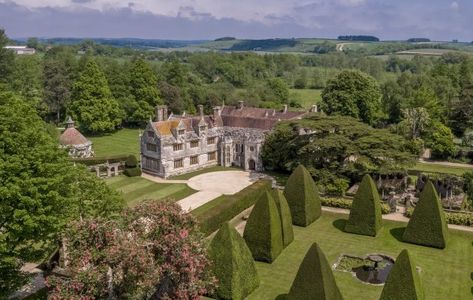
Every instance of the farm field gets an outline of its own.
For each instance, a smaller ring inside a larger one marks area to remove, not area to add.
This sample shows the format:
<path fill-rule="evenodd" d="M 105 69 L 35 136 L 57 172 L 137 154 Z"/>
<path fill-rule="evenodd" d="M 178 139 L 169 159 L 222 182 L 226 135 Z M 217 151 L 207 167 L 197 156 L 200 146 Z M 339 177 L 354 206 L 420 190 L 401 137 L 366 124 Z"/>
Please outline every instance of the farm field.
<path fill-rule="evenodd" d="M 114 155 L 120 155 L 133 154 L 139 159 L 140 148 L 139 139 L 140 129 L 130 129 L 126 128 L 117 131 L 111 134 L 106 135 L 102 136 L 92 136 L 87 138 L 91 140 L 93 144 L 92 146 L 94 150 L 97 157 L 100 157 Z"/>
<path fill-rule="evenodd" d="M 472 298 L 470 273 L 473 269 L 472 233 L 449 230 L 449 243 L 446 249 L 442 250 L 404 243 L 399 240 L 406 223 L 383 221 L 384 226 L 377 237 L 371 237 L 346 233 L 341 231 L 348 216 L 324 212 L 322 217 L 311 225 L 305 228 L 294 226 L 295 239 L 272 264 L 257 262 L 257 268 L 261 283 L 259 288 L 246 299 L 275 299 L 280 295 L 288 292 L 300 264 L 306 252 L 313 242 L 317 242 L 324 252 L 330 264 L 333 265 L 341 254 L 350 254 L 361 256 L 372 253 L 381 253 L 396 257 L 404 249 L 408 249 L 416 263 L 421 269 L 421 278 L 427 300 L 448 299 L 453 300 L 468 299 Z M 349 273 L 338 271 L 334 271 L 336 281 L 345 299 L 361 299 L 372 300 L 378 299 L 383 287 L 364 284 Z"/>
<path fill-rule="evenodd" d="M 310 108 L 312 105 L 317 104 L 321 101 L 321 96 L 322 90 L 318 89 L 290 89 L 290 99 L 296 99 L 301 106 L 305 108 Z"/>
<path fill-rule="evenodd" d="M 116 176 L 105 180 L 109 187 L 121 193 L 128 206 L 132 206 L 144 200 L 151 199 L 158 201 L 168 199 L 174 201 L 180 200 L 196 192 L 185 184 L 167 183 L 156 183 L 140 177 L 136 177 Z"/>

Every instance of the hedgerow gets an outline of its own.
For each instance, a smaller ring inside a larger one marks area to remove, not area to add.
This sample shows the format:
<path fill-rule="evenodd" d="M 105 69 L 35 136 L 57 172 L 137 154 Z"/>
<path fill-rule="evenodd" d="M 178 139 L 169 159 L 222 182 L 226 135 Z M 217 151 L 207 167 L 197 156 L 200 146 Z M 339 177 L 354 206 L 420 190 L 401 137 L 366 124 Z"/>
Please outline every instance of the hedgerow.
<path fill-rule="evenodd" d="M 191 212 L 195 216 L 199 223 L 200 229 L 203 233 L 208 235 L 217 230 L 218 230 L 222 223 L 229 221 L 246 209 L 250 207 L 255 203 L 262 193 L 271 187 L 271 181 L 267 180 L 260 180 L 237 193 L 233 195 L 224 195 L 201 206 Z"/>
<path fill-rule="evenodd" d="M 209 256 L 213 264 L 214 273 L 218 281 L 218 287 L 216 291 L 216 295 L 218 299 L 233 299 L 237 300 L 245 298 L 259 286 L 259 280 L 254 260 L 250 251 L 244 240 L 236 230 L 227 222 L 222 224 L 220 229 L 211 242 L 209 252 Z"/>
<path fill-rule="evenodd" d="M 320 197 L 322 205 L 323 206 L 333 207 L 337 208 L 350 209 L 352 205 L 353 200 L 348 199 L 344 198 L 332 198 Z M 382 214 L 387 214 L 391 213 L 391 209 L 388 204 L 384 203 L 381 203 L 381 210 Z"/>
<path fill-rule="evenodd" d="M 473 213 L 465 213 L 457 212 L 459 213 L 448 212 L 444 212 L 445 218 L 448 224 L 460 225 L 465 226 L 473 226 Z M 409 218 L 411 217 L 414 210 L 413 208 L 410 208 L 406 210 L 405 216 Z"/>
<path fill-rule="evenodd" d="M 292 173 L 287 181 L 284 192 L 286 198 L 291 211 L 293 223 L 295 225 L 306 227 L 319 218 L 321 214 L 321 203 L 317 188 L 310 174 L 303 165 L 299 165 Z"/>
<path fill-rule="evenodd" d="M 255 260 L 267 262 L 271 263 L 277 258 L 284 248 L 283 243 L 281 221 L 277 206 L 269 191 L 265 191 L 260 197 L 256 203 L 248 219 L 243 236 Z"/>
<path fill-rule="evenodd" d="M 288 294 L 285 299 L 290 300 L 321 299 L 342 300 L 343 298 L 336 283 L 332 270 L 324 254 L 316 242 L 309 249 L 302 262 Z"/>
<path fill-rule="evenodd" d="M 346 226 L 344 231 L 363 235 L 376 236 L 382 225 L 382 219 L 379 195 L 375 184 L 369 175 L 365 175 L 362 180 L 362 181 L 354 198 L 350 212 L 349 218 Z"/>
<path fill-rule="evenodd" d="M 410 243 L 433 247 L 440 248 L 446 248 L 447 232 L 447 226 L 442 206 L 434 186 L 429 180 L 420 195 L 420 198 L 405 230 L 403 236 L 403 241 Z"/>
<path fill-rule="evenodd" d="M 403 250 L 397 258 L 394 265 L 389 274 L 381 295 L 380 300 L 396 300 L 400 299 L 411 300 L 419 300 L 424 299 L 424 294 L 418 272 L 414 263 L 407 250 Z"/>
<path fill-rule="evenodd" d="M 273 189 L 271 194 L 277 206 L 281 221 L 283 239 L 283 243 L 284 247 L 288 246 L 294 239 L 294 237 L 291 213 L 286 199 L 283 194 L 279 189 Z"/>

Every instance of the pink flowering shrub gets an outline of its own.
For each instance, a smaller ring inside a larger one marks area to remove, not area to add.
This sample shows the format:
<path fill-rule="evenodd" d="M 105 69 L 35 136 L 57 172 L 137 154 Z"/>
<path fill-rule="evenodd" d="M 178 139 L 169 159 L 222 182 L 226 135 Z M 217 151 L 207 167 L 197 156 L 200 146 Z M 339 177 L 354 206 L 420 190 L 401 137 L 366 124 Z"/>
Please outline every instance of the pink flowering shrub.
<path fill-rule="evenodd" d="M 50 299 L 134 299 L 198 299 L 200 295 L 212 293 L 217 282 L 210 272 L 210 268 L 202 235 L 198 232 L 195 220 L 188 214 L 184 214 L 177 204 L 166 202 L 148 201 L 124 211 L 120 220 L 105 221 L 98 219 L 85 220 L 74 223 L 64 234 L 64 257 L 66 276 L 53 275 L 47 278 Z"/>

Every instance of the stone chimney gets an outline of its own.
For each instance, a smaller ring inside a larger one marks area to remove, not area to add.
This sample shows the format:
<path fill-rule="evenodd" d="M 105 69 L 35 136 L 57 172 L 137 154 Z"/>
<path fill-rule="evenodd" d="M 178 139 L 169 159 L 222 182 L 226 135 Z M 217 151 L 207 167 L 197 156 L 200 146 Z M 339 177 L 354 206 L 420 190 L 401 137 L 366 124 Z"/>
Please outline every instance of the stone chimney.
<path fill-rule="evenodd" d="M 157 122 L 161 121 L 164 121 L 168 119 L 168 109 L 166 105 L 158 105 L 160 106 L 156 106 L 155 111 L 156 116 L 155 117 Z"/>
<path fill-rule="evenodd" d="M 213 117 L 216 118 L 220 117 L 221 113 L 221 107 L 217 106 L 216 105 L 213 109 Z"/>
<path fill-rule="evenodd" d="M 289 105 L 285 104 L 283 106 L 283 113 L 286 113 L 288 108 L 288 106 Z"/>
<path fill-rule="evenodd" d="M 315 104 L 311 106 L 310 112 L 314 112 L 314 113 L 318 112 L 318 109 L 317 104 L 316 106 Z"/>
<path fill-rule="evenodd" d="M 237 109 L 238 108 L 239 109 L 243 109 L 244 105 L 244 101 L 240 101 L 242 100 L 238 101 Z"/>
<path fill-rule="evenodd" d="M 203 105 L 198 105 L 199 114 L 202 120 L 204 117 L 204 110 Z"/>

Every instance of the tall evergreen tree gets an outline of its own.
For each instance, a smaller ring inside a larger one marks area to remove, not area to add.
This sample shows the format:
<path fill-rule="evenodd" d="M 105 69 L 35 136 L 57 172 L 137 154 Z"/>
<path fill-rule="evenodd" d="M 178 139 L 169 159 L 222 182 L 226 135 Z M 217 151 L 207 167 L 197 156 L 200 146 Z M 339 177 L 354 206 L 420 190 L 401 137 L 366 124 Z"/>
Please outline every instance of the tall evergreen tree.
<path fill-rule="evenodd" d="M 293 222 L 294 225 L 306 227 L 319 218 L 321 214 L 321 203 L 315 183 L 310 174 L 304 166 L 301 163 L 293 172 L 287 181 L 284 193 L 290 208 Z"/>
<path fill-rule="evenodd" d="M 381 206 L 378 191 L 374 182 L 370 175 L 366 174 L 363 179 L 353 200 L 347 225 L 345 227 L 345 231 L 363 235 L 376 236 L 382 225 L 382 221 Z"/>
<path fill-rule="evenodd" d="M 342 300 L 343 298 L 337 285 L 331 268 L 324 254 L 316 242 L 309 249 L 304 258 L 300 266 L 294 281 L 286 298 L 288 300 Z"/>
<path fill-rule="evenodd" d="M 222 224 L 218 232 L 211 242 L 209 252 L 209 256 L 213 264 L 214 269 L 214 273 L 218 281 L 218 287 L 216 292 L 218 299 L 231 299 L 238 300 L 246 298 L 249 294 L 259 286 L 259 280 L 254 260 L 250 251 L 244 240 L 236 230 L 227 222 Z"/>
<path fill-rule="evenodd" d="M 81 127 L 88 132 L 97 133 L 108 132 L 112 131 L 121 123 L 122 117 L 122 112 L 116 100 L 114 99 L 108 86 L 107 80 L 97 64 L 93 60 L 89 60 L 79 78 L 74 84 L 72 97 L 73 101 L 70 110 L 72 115 L 79 123 Z"/>
<path fill-rule="evenodd" d="M 271 263 L 279 256 L 283 249 L 283 243 L 281 221 L 276 204 L 269 191 L 265 191 L 257 201 L 251 213 L 246 225 L 243 237 L 252 253 L 255 260 L 257 260 Z"/>
<path fill-rule="evenodd" d="M 6 84 L 10 82 L 12 74 L 14 70 L 14 63 L 15 59 L 13 51 L 4 48 L 7 44 L 9 40 L 6 34 L 4 29 L 0 28 L 0 84 Z"/>
<path fill-rule="evenodd" d="M 403 235 L 403 239 L 405 242 L 427 246 L 431 247 L 442 248 L 442 249 L 446 247 L 448 231 L 443 209 L 438 195 L 433 184 L 429 180 L 425 185 L 416 206 Z"/>
<path fill-rule="evenodd" d="M 162 104 L 157 86 L 158 80 L 156 75 L 147 62 L 141 59 L 138 59 L 134 61 L 130 71 L 130 91 L 134 101 L 129 103 L 126 108 L 127 119 L 129 122 L 140 123 L 147 121 L 154 116 L 154 111 L 155 105 Z"/>
<path fill-rule="evenodd" d="M 68 159 L 66 152 L 58 147 L 58 142 L 51 137 L 44 122 L 39 118 L 34 108 L 23 99 L 11 93 L 0 91 L 0 222 L 2 230 L 0 232 L 0 298 L 4 299 L 17 284 L 21 284 L 19 268 L 24 262 L 41 259 L 50 254 L 56 246 L 60 231 L 72 220 L 82 217 L 97 216 L 106 217 L 121 210 L 123 203 L 119 195 L 108 188 L 103 181 L 97 178 L 82 166 L 74 166 Z"/>
<path fill-rule="evenodd" d="M 400 299 L 407 300 L 421 300 L 425 299 L 424 293 L 420 279 L 414 263 L 407 250 L 402 250 L 402 251 L 397 258 L 394 265 L 389 274 L 381 295 L 380 300 L 396 300 Z"/>

